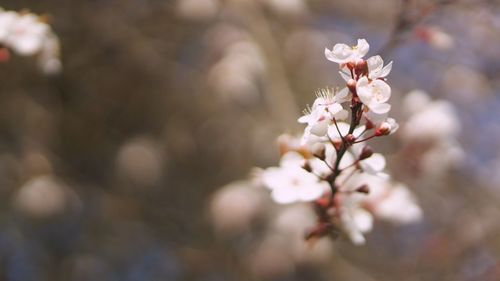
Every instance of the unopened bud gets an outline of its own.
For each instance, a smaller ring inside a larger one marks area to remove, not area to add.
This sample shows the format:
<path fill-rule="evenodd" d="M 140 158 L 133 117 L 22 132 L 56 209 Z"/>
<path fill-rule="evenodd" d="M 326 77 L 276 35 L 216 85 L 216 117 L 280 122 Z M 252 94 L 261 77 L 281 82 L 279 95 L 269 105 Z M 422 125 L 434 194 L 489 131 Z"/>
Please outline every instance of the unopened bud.
<path fill-rule="evenodd" d="M 302 168 L 307 171 L 310 172 L 312 171 L 312 167 L 310 165 L 309 161 L 305 160 L 303 164 L 302 163 Z"/>
<path fill-rule="evenodd" d="M 383 122 L 377 129 L 375 132 L 375 136 L 380 136 L 387 135 L 391 133 L 392 125 L 387 122 Z"/>
<path fill-rule="evenodd" d="M 370 190 L 369 187 L 365 184 L 361 186 L 356 189 L 356 192 L 367 194 L 371 191 Z"/>
<path fill-rule="evenodd" d="M 348 80 L 346 85 L 349 90 L 355 95 L 356 95 L 356 82 L 357 84 L 356 80 L 352 79 L 350 79 Z"/>
<path fill-rule="evenodd" d="M 357 139 L 353 136 L 355 135 L 349 134 L 344 137 L 344 138 L 346 142 L 350 144 L 355 143 L 353 142 Z"/>
<path fill-rule="evenodd" d="M 320 143 L 317 143 L 312 146 L 311 151 L 313 155 L 321 160 L 324 160 L 326 157 L 326 148 L 324 144 Z"/>
<path fill-rule="evenodd" d="M 367 146 L 363 147 L 363 148 L 359 157 L 359 160 L 363 160 L 368 158 L 372 156 L 373 155 L 373 151 L 370 146 Z"/>
<path fill-rule="evenodd" d="M 335 138 L 331 140 L 332 143 L 335 149 L 338 150 L 342 147 L 343 143 L 341 139 L 337 138 Z"/>
<path fill-rule="evenodd" d="M 369 130 L 375 127 L 375 124 L 371 121 L 368 119 L 366 119 L 365 129 L 368 130 Z"/>
<path fill-rule="evenodd" d="M 359 59 L 355 61 L 355 65 L 354 70 L 356 75 L 359 76 L 363 76 L 368 74 L 368 67 L 367 62 L 363 59 Z"/>

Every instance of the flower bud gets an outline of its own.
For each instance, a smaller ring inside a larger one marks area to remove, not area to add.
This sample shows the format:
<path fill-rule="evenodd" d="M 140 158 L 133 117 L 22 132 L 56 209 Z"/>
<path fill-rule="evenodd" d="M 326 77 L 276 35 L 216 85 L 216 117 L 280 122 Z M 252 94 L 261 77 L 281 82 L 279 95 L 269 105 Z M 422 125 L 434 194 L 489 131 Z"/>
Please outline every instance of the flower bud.
<path fill-rule="evenodd" d="M 388 122 L 384 122 L 376 129 L 375 134 L 375 136 L 380 136 L 387 135 L 391 133 L 392 126 Z"/>
<path fill-rule="evenodd" d="M 366 76 L 368 73 L 368 66 L 366 60 L 362 59 L 359 59 L 355 61 L 355 65 L 354 70 L 355 74 L 359 77 L 360 76 Z"/>
<path fill-rule="evenodd" d="M 309 161 L 305 160 L 303 164 L 302 163 L 302 168 L 308 172 L 311 172 L 312 171 L 312 167 L 310 165 Z"/>
<path fill-rule="evenodd" d="M 349 134 L 344 137 L 344 138 L 347 143 L 352 144 L 356 139 L 354 135 L 350 134 Z"/>
<path fill-rule="evenodd" d="M 368 186 L 368 185 L 365 184 L 361 186 L 356 189 L 356 192 L 367 194 L 368 194 L 370 190 Z"/>
<path fill-rule="evenodd" d="M 373 154 L 373 150 L 368 146 L 364 146 L 362 150 L 360 155 L 359 156 L 359 160 L 363 160 L 368 158 L 372 156 Z"/>
<path fill-rule="evenodd" d="M 342 139 L 338 138 L 335 138 L 331 140 L 332 143 L 335 149 L 338 150 L 342 147 L 343 144 Z"/>
<path fill-rule="evenodd" d="M 356 95 L 356 80 L 352 79 L 349 79 L 347 82 L 346 87 L 347 85 L 347 87 L 351 92 L 352 93 Z"/>

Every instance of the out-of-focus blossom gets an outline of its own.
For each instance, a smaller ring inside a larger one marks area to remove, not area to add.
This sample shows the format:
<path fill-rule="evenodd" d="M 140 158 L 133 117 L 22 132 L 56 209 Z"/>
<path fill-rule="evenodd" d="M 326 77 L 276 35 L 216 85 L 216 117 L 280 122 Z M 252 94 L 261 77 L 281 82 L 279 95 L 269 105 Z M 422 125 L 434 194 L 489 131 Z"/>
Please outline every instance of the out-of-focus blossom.
<path fill-rule="evenodd" d="M 228 234 L 243 233 L 249 230 L 252 223 L 265 209 L 264 198 L 262 197 L 259 189 L 255 187 L 253 183 L 249 181 L 242 181 L 229 184 L 221 189 L 213 197 L 210 206 L 210 211 L 212 220 L 216 229 L 219 233 Z"/>
<path fill-rule="evenodd" d="M 437 176 L 445 174 L 450 168 L 455 168 L 460 167 L 461 164 L 464 163 L 466 157 L 465 152 L 459 143 L 455 139 L 450 139 L 450 140 L 439 142 L 426 151 L 421 155 L 420 166 L 424 174 L 431 176 Z"/>
<path fill-rule="evenodd" d="M 362 196 L 357 194 L 358 203 L 371 212 L 377 218 L 400 224 L 413 223 L 422 219 L 422 212 L 413 195 L 406 186 L 400 183 L 394 182 L 388 178 L 385 178 L 367 174 L 363 174 L 355 178 L 348 182 L 347 188 L 353 189 L 359 186 L 366 185 L 369 190 L 368 194 Z"/>
<path fill-rule="evenodd" d="M 126 143 L 120 148 L 116 157 L 116 169 L 117 175 L 124 185 L 139 189 L 156 185 L 160 182 L 164 165 L 161 151 L 155 143 L 150 139 L 146 137 L 141 137 L 132 140 Z"/>
<path fill-rule="evenodd" d="M 345 44 L 337 44 L 330 50 L 325 47 L 325 57 L 329 60 L 340 64 L 344 64 L 355 61 L 364 57 L 368 53 L 369 49 L 369 45 L 365 39 L 358 39 L 356 46 L 349 46 Z"/>
<path fill-rule="evenodd" d="M 402 137 L 408 141 L 436 141 L 451 138 L 449 137 L 455 138 L 458 134 L 461 126 L 452 104 L 447 101 L 443 100 L 430 101 L 426 93 L 419 91 L 413 91 L 408 94 L 404 103 L 405 107 L 412 108 L 412 101 L 417 101 L 414 107 L 418 107 L 420 110 L 409 117 L 402 131 Z"/>
<path fill-rule="evenodd" d="M 54 74 L 60 71 L 61 69 L 59 40 L 50 27 L 42 18 L 37 15 L 30 13 L 18 13 L 10 11 L 6 11 L 0 8 L 0 43 L 1 43 L 16 53 L 23 56 L 38 56 L 38 60 L 40 67 L 45 74 Z"/>
<path fill-rule="evenodd" d="M 260 0 L 265 4 L 276 14 L 288 17 L 297 17 L 306 14 L 308 11 L 307 3 L 303 0 Z"/>
<path fill-rule="evenodd" d="M 415 33 L 416 37 L 423 41 L 427 43 L 434 48 L 441 50 L 447 50 L 451 49 L 454 45 L 454 38 L 440 28 L 435 26 L 423 26 L 415 29 Z"/>
<path fill-rule="evenodd" d="M 308 206 L 304 204 L 292 204 L 280 209 L 270 224 L 269 235 L 279 235 L 286 241 L 289 246 L 293 258 L 296 263 L 318 263 L 327 262 L 332 255 L 332 245 L 330 240 L 326 239 L 321 239 L 314 243 L 320 243 L 312 246 L 304 242 L 304 229 L 313 227 L 316 222 L 316 217 L 314 211 Z"/>
<path fill-rule="evenodd" d="M 53 177 L 49 175 L 45 175 L 41 176 L 38 176 L 30 180 L 21 186 L 14 198 L 15 207 L 22 213 L 30 217 L 43 219 L 62 214 L 69 210 L 70 208 L 80 204 L 75 194 L 65 186 L 60 183 Z"/>
<path fill-rule="evenodd" d="M 246 40 L 238 40 L 225 47 L 223 54 L 220 60 L 215 63 L 210 70 L 207 77 L 208 83 L 211 87 L 222 100 L 236 102 L 245 105 L 255 104 L 259 99 L 259 80 L 264 74 L 266 70 L 266 65 L 259 46 L 252 41 L 248 39 Z"/>
<path fill-rule="evenodd" d="M 366 241 L 363 234 L 371 231 L 373 227 L 373 216 L 366 210 L 361 207 L 362 198 L 367 195 L 361 194 L 347 194 L 349 195 L 340 196 L 340 201 L 342 206 L 339 210 L 343 229 L 352 242 L 357 245 L 363 245 Z"/>
<path fill-rule="evenodd" d="M 50 32 L 50 28 L 46 23 L 41 21 L 35 14 L 18 14 L 7 28 L 8 31 L 4 39 L 5 45 L 13 49 L 13 50 L 21 55 L 33 55 L 41 50 Z"/>
<path fill-rule="evenodd" d="M 262 176 L 262 180 L 265 186 L 271 189 L 271 197 L 278 203 L 283 204 L 301 201 L 312 201 L 320 197 L 324 192 L 328 190 L 328 185 L 325 181 L 320 181 L 318 177 L 308 172 L 300 166 L 292 159 L 287 159 L 286 155 L 282 159 L 279 167 L 270 167 L 263 171 Z"/>
<path fill-rule="evenodd" d="M 217 13 L 219 9 L 220 5 L 219 0 L 178 0 L 177 3 L 176 11 L 179 16 L 186 19 L 194 21 L 206 21 L 212 19 Z"/>
<path fill-rule="evenodd" d="M 380 200 L 374 207 L 373 212 L 376 217 L 399 224 L 413 223 L 421 220 L 423 214 L 421 208 L 416 203 L 414 196 L 406 186 L 402 184 L 396 184 Z"/>

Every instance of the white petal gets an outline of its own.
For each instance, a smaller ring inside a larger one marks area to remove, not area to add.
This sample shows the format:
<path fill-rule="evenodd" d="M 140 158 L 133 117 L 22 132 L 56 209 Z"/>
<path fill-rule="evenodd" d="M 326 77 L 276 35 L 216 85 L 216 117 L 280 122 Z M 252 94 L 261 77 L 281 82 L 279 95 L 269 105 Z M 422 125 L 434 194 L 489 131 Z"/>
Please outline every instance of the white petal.
<path fill-rule="evenodd" d="M 298 200 L 297 194 L 291 190 L 290 191 L 290 187 L 281 187 L 272 190 L 271 195 L 272 199 L 276 202 L 280 204 L 285 204 L 292 203 Z"/>
<path fill-rule="evenodd" d="M 330 138 L 334 139 L 338 139 L 341 137 L 338 132 L 339 130 L 342 135 L 343 138 L 348 133 L 350 125 L 346 123 L 342 122 L 337 122 L 337 126 L 333 125 L 335 124 L 329 126 L 328 130 L 328 134 Z M 337 128 L 336 128 L 338 125 L 338 131 Z"/>
<path fill-rule="evenodd" d="M 369 106 L 370 110 L 374 113 L 379 115 L 380 114 L 384 114 L 389 112 L 391 108 L 391 106 L 390 105 L 386 103 L 381 103 L 383 104 L 373 104 Z"/>
<path fill-rule="evenodd" d="M 357 81 L 356 88 L 358 96 L 363 103 L 366 104 L 372 103 L 371 102 L 373 98 L 373 94 L 372 90 L 369 85 L 369 81 L 367 77 L 365 76 L 363 77 Z"/>
<path fill-rule="evenodd" d="M 306 201 L 306 202 L 315 200 L 321 197 L 323 194 L 328 188 L 328 184 L 326 182 L 323 182 L 319 183 L 311 184 L 310 186 L 306 186 L 300 189 L 298 193 L 298 197 L 299 197 L 301 201 Z"/>
<path fill-rule="evenodd" d="M 350 74 L 345 72 L 341 70 L 340 72 L 339 70 L 339 73 L 341 76 L 345 81 L 346 82 L 347 82 L 352 78 Z"/>
<path fill-rule="evenodd" d="M 358 39 L 357 44 L 357 49 L 360 56 L 361 54 L 361 57 L 365 56 L 368 53 L 369 49 L 369 45 L 365 39 Z"/>
<path fill-rule="evenodd" d="M 361 161 L 360 163 L 363 169 L 364 170 L 368 173 L 372 174 L 376 174 L 384 169 L 386 165 L 386 161 L 383 155 L 378 153 L 375 153 L 370 157 Z"/>
<path fill-rule="evenodd" d="M 324 121 L 317 122 L 315 125 L 311 126 L 311 128 L 310 133 L 317 136 L 324 136 L 327 134 L 328 128 L 329 123 L 328 120 L 324 120 Z"/>
<path fill-rule="evenodd" d="M 325 49 L 325 56 L 328 60 L 341 64 L 341 63 L 345 63 L 350 57 L 352 53 L 352 49 L 348 46 L 344 44 L 336 44 L 331 51 L 326 48 Z"/>
<path fill-rule="evenodd" d="M 383 68 L 379 74 L 379 77 L 377 78 L 383 78 L 387 76 L 391 71 L 392 70 L 392 66 L 393 62 L 392 61 L 384 67 Z"/>
<path fill-rule="evenodd" d="M 341 103 L 346 102 L 351 100 L 351 95 L 349 89 L 346 87 L 341 90 L 335 95 L 335 98 L 338 103 Z"/>
<path fill-rule="evenodd" d="M 373 92 L 374 98 L 377 102 L 378 103 L 384 103 L 388 101 L 391 95 L 391 89 L 389 85 L 385 82 L 383 80 L 378 79 L 374 80 L 370 83 L 370 84 L 372 92 Z"/>
<path fill-rule="evenodd" d="M 330 113 L 334 115 L 339 112 L 343 110 L 343 107 L 338 103 L 334 103 L 329 105 L 328 106 L 327 108 Z"/>
<path fill-rule="evenodd" d="M 353 210 L 352 215 L 354 222 L 359 230 L 363 233 L 365 233 L 371 231 L 373 226 L 373 218 L 371 214 L 367 211 L 363 209 L 359 208 Z"/>
<path fill-rule="evenodd" d="M 378 54 L 377 56 L 373 56 L 369 58 L 366 60 L 370 74 L 373 72 L 377 72 L 381 70 L 382 70 L 383 65 L 383 61 L 381 57 Z"/>
<path fill-rule="evenodd" d="M 297 121 L 300 123 L 308 123 L 310 119 L 310 115 L 309 114 L 307 115 L 301 116 Z"/>

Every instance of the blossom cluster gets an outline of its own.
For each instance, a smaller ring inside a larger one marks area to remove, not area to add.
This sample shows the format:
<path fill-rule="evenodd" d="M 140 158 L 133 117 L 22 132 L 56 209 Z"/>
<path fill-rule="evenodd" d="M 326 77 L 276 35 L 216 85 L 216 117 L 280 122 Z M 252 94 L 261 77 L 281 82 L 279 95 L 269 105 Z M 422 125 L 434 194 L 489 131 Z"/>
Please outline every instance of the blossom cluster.
<path fill-rule="evenodd" d="M 61 68 L 60 55 L 60 46 L 58 38 L 47 23 L 44 17 L 28 12 L 24 12 L 6 11 L 0 7 L 0 44 L 6 48 L 2 48 L 2 60 L 8 60 L 8 49 L 19 55 L 24 56 L 36 56 L 40 67 L 43 72 L 50 74 L 59 72 Z"/>
<path fill-rule="evenodd" d="M 375 152 L 366 143 L 369 139 L 390 135 L 398 129 L 398 125 L 394 119 L 389 117 L 391 90 L 386 78 L 391 71 L 392 62 L 384 66 L 384 61 L 379 55 L 364 59 L 369 50 L 369 45 L 365 39 L 359 39 L 355 47 L 337 43 L 332 50 L 325 49 L 325 55 L 328 60 L 339 64 L 340 74 L 346 83 L 346 87 L 333 89 L 329 88 L 319 90 L 313 104 L 298 121 L 307 125 L 301 139 L 290 136 L 283 136 L 280 140 L 282 157 L 279 166 L 267 168 L 260 175 L 261 182 L 271 190 L 271 196 L 276 203 L 285 204 L 297 202 L 311 202 L 317 215 L 317 223 L 307 231 L 306 239 L 314 239 L 329 235 L 344 233 L 356 244 L 365 244 L 364 234 L 372 230 L 374 218 L 385 219 L 398 223 L 409 223 L 421 219 L 422 212 L 412 194 L 404 184 L 394 182 L 385 171 L 386 161 L 383 155 Z"/>

